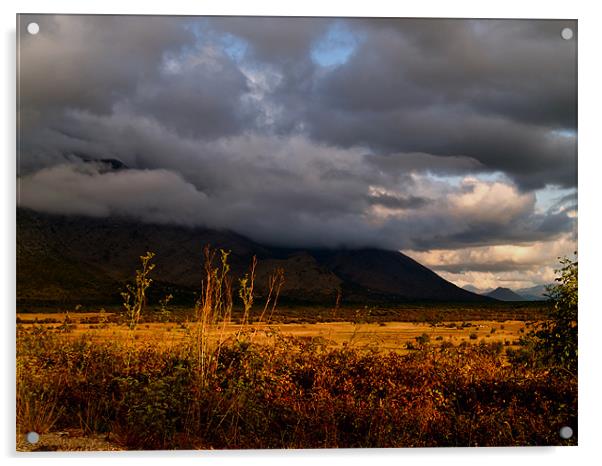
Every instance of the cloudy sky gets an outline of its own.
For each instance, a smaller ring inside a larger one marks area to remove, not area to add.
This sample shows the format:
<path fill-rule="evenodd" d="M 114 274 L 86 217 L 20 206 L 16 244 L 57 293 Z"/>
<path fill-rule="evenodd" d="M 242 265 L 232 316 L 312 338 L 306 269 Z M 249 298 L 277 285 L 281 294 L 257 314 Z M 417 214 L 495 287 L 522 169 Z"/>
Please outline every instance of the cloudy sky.
<path fill-rule="evenodd" d="M 231 229 L 268 244 L 321 247 L 377 247 L 401 250 L 459 285 L 526 287 L 552 281 L 558 257 L 576 250 L 577 190 L 576 38 L 564 41 L 559 34 L 564 27 L 577 28 L 574 21 L 497 20 L 56 16 L 20 16 L 18 204 L 41 211 L 102 217 L 120 215 L 147 221 Z M 28 35 L 25 26 L 33 20 L 41 25 L 38 35 Z"/>

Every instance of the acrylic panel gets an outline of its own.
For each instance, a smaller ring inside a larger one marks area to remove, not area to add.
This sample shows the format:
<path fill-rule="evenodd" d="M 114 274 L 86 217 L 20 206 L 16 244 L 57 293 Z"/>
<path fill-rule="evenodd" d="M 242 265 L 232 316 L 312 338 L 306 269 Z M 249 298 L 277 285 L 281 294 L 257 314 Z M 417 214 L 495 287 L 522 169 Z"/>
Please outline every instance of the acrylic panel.
<path fill-rule="evenodd" d="M 17 159 L 16 446 L 19 451 L 344 448 L 577 445 L 577 20 L 497 19 L 41 15 L 17 15 Z"/>

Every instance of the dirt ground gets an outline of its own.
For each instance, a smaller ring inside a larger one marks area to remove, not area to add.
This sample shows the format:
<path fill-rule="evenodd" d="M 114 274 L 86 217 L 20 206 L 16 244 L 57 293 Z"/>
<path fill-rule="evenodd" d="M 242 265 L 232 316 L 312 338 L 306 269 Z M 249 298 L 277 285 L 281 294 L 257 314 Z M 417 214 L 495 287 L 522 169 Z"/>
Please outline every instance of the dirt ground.
<path fill-rule="evenodd" d="M 87 435 L 82 431 L 78 429 L 68 429 L 63 431 L 41 434 L 39 437 L 39 441 L 34 444 L 28 442 L 25 434 L 17 434 L 16 450 L 20 452 L 37 452 L 60 451 L 113 451 L 122 450 L 118 446 L 111 442 L 106 435 L 100 434 Z"/>

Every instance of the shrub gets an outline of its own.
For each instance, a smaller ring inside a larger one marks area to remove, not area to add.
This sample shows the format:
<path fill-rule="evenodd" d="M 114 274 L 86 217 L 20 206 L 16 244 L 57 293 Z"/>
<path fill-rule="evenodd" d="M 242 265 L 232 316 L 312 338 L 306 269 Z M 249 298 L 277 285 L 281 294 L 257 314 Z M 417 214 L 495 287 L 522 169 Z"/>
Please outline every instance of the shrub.
<path fill-rule="evenodd" d="M 444 350 L 455 347 L 451 341 L 445 341 L 441 343 L 440 348 L 442 350 Z"/>
<path fill-rule="evenodd" d="M 560 262 L 562 267 L 556 272 L 560 275 L 556 278 L 556 284 L 548 288 L 548 296 L 552 304 L 547 320 L 529 334 L 535 341 L 534 346 L 544 364 L 559 366 L 576 374 L 578 355 L 578 326 L 577 322 L 578 304 L 578 262 L 564 257 Z"/>
<path fill-rule="evenodd" d="M 126 291 L 121 293 L 123 300 L 123 305 L 125 309 L 125 315 L 129 328 L 133 330 L 139 322 L 142 313 L 146 304 L 146 292 L 152 281 L 149 275 L 156 265 L 151 263 L 155 254 L 151 252 L 147 252 L 144 256 L 140 256 L 142 268 L 136 271 L 134 285 L 126 284 Z"/>
<path fill-rule="evenodd" d="M 18 376 L 19 386 L 44 404 L 36 407 L 37 416 L 28 416 L 19 403 L 19 430 L 85 427 L 87 432 L 108 432 L 112 440 L 129 449 L 214 448 L 426 447 L 431 446 L 558 445 L 558 429 L 567 423 L 575 425 L 577 380 L 543 370 L 504 365 L 497 353 L 499 345 L 490 344 L 435 348 L 428 346 L 408 354 L 364 352 L 352 349 L 326 350 L 319 345 L 292 338 L 278 337 L 274 345 L 260 345 L 245 341 L 232 341 L 223 346 L 217 366 L 207 374 L 206 384 L 199 386 L 194 352 L 184 346 L 167 349 L 138 345 L 130 355 L 121 343 L 96 343 L 88 339 L 67 340 L 58 335 L 29 333 L 20 337 L 18 355 Z M 30 423 L 40 418 L 43 424 Z"/>

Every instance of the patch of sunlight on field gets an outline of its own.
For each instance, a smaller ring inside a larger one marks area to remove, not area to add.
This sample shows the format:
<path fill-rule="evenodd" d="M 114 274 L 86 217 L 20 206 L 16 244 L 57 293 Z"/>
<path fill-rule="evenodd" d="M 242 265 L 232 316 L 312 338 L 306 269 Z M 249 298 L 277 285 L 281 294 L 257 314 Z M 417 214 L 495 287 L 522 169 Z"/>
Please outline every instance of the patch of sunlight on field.
<path fill-rule="evenodd" d="M 479 320 L 467 322 L 443 322 L 436 325 L 412 322 L 389 322 L 357 324 L 350 322 L 330 322 L 299 324 L 263 324 L 247 325 L 244 329 L 239 325 L 233 323 L 213 328 L 212 333 L 217 340 L 218 336 L 233 336 L 243 330 L 248 331 L 256 343 L 267 343 L 274 340 L 274 334 L 286 337 L 295 337 L 329 347 L 340 347 L 347 346 L 366 349 L 371 348 L 388 351 L 407 351 L 407 346 L 417 345 L 416 338 L 427 334 L 430 344 L 437 345 L 445 343 L 456 345 L 463 343 L 501 342 L 508 346 L 517 347 L 519 337 L 528 331 L 532 323 L 518 320 L 508 320 L 503 322 L 488 320 Z M 102 341 L 132 340 L 140 344 L 151 344 L 161 346 L 170 346 L 186 340 L 194 329 L 194 323 L 162 323 L 158 322 L 140 323 L 135 330 L 131 331 L 124 325 L 114 323 L 98 324 L 85 323 L 91 318 L 101 316 L 110 317 L 111 313 L 68 313 L 69 318 L 74 324 L 73 329 L 62 333 L 59 327 L 65 318 L 66 313 L 29 313 L 16 315 L 23 329 L 29 327 L 37 321 L 39 325 L 55 330 L 66 338 L 76 338 L 83 335 Z M 44 323 L 44 319 L 52 319 L 53 323 Z"/>

